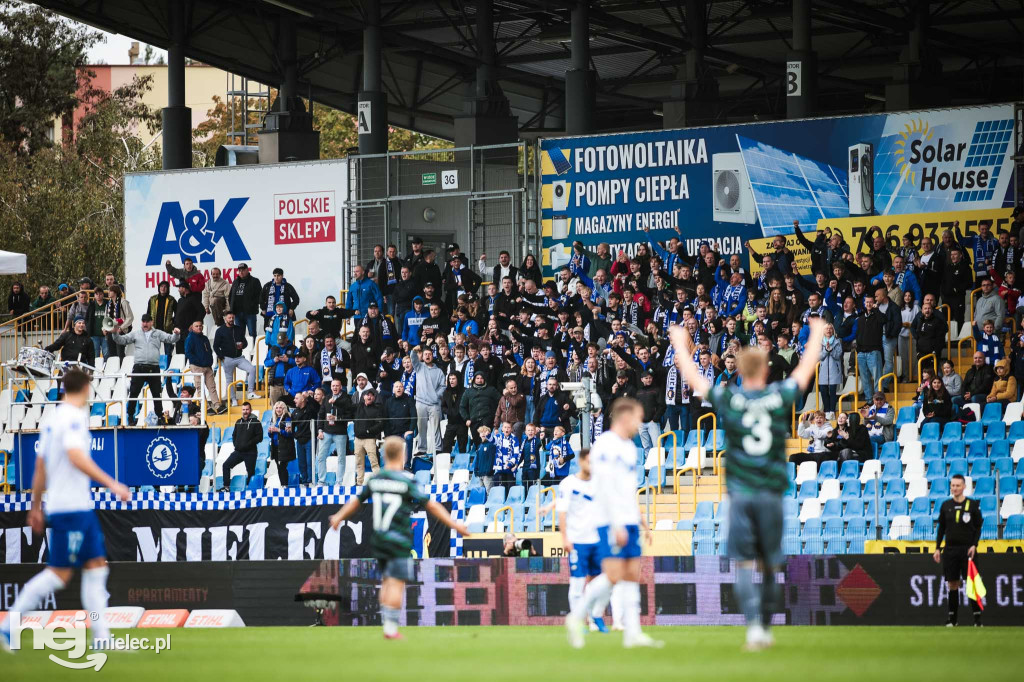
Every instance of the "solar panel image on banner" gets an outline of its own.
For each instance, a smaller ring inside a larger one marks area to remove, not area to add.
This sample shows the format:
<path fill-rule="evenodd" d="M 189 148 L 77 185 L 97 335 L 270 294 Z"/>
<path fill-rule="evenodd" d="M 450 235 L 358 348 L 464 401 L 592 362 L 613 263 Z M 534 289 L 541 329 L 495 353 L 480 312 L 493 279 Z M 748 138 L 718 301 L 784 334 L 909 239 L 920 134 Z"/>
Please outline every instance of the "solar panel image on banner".
<path fill-rule="evenodd" d="M 799 220 L 801 225 L 814 226 L 820 218 L 846 217 L 850 214 L 845 172 L 833 167 L 754 140 L 737 135 L 737 139 L 750 180 L 763 235 L 786 234 L 792 233 L 792 221 Z"/>

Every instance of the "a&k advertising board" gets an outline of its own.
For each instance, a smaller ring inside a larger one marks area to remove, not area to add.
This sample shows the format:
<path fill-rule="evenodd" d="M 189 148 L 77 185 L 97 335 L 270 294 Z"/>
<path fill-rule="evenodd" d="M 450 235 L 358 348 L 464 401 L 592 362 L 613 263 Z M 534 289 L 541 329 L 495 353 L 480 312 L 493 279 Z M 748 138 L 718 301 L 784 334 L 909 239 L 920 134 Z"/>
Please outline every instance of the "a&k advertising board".
<path fill-rule="evenodd" d="M 327 295 L 337 295 L 344 279 L 342 246 L 346 229 L 343 204 L 347 197 L 347 160 L 130 174 L 125 177 L 125 231 L 126 287 L 130 298 L 142 300 L 155 293 L 159 282 L 168 279 L 164 262 L 180 267 L 185 257 L 191 258 L 208 279 L 211 268 L 219 267 L 227 280 L 233 280 L 239 263 L 248 263 L 252 274 L 264 284 L 271 280 L 273 268 L 280 267 L 301 298 L 299 313 L 322 306 Z"/>

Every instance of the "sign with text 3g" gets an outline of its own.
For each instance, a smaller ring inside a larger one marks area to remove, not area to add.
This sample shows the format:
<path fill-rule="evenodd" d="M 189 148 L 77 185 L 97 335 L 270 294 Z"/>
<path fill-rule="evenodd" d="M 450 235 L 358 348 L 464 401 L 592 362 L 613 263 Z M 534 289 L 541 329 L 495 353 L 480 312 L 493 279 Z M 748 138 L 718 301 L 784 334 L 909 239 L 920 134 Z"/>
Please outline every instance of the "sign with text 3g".
<path fill-rule="evenodd" d="M 452 169 L 454 170 L 443 170 L 441 173 L 441 178 L 442 190 L 447 190 L 458 189 L 458 170 Z"/>
<path fill-rule="evenodd" d="M 284 194 L 274 195 L 274 244 L 294 244 L 335 241 L 336 214 L 335 191 L 322 191 Z"/>

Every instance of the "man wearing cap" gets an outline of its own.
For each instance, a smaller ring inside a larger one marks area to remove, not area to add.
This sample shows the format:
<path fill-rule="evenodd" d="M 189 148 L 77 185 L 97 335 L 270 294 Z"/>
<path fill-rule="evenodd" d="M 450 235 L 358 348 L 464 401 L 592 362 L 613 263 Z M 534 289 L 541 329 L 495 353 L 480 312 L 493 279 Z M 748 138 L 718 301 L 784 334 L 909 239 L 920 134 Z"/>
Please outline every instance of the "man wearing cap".
<path fill-rule="evenodd" d="M 404 262 L 409 267 L 411 271 L 415 272 L 415 268 L 424 259 L 423 241 L 421 237 L 417 236 L 413 236 L 410 242 L 410 252 L 406 257 Z"/>
<path fill-rule="evenodd" d="M 164 414 L 164 405 L 161 399 L 161 389 L 159 360 L 161 353 L 161 344 L 178 342 L 180 329 L 176 328 L 170 334 L 153 328 L 153 320 L 151 314 L 147 313 L 141 316 L 141 326 L 134 329 L 127 335 L 122 335 L 120 326 L 116 326 L 110 337 L 117 345 L 124 346 L 134 343 L 134 353 L 135 361 L 129 387 L 126 420 L 129 426 L 135 426 L 136 398 L 144 384 L 148 385 L 151 397 L 154 401 L 155 412 L 159 415 Z"/>
<path fill-rule="evenodd" d="M 353 269 L 353 276 L 346 299 L 346 308 L 354 311 L 354 318 L 357 323 L 365 316 L 370 303 L 375 302 L 379 307 L 382 302 L 380 291 L 376 283 L 366 276 L 366 271 L 361 265 L 355 265 Z"/>
<path fill-rule="evenodd" d="M 440 312 L 442 317 L 446 318 L 450 318 L 451 310 L 442 298 L 440 294 L 440 287 L 429 281 L 423 284 L 423 291 L 424 307 L 429 311 L 431 304 L 436 303 L 440 306 Z"/>
<path fill-rule="evenodd" d="M 431 282 L 434 286 L 435 290 L 439 292 L 443 281 L 442 273 L 436 261 L 436 253 L 431 249 L 425 249 L 423 252 L 423 259 L 418 262 L 413 268 L 413 275 L 421 289 L 425 289 L 426 283 Z"/>
<path fill-rule="evenodd" d="M 298 395 L 307 393 L 311 395 L 321 384 L 320 376 L 316 370 L 307 364 L 306 357 L 301 354 L 296 354 L 294 358 L 295 366 L 288 370 L 285 376 L 284 383 L 286 394 L 281 399 L 292 407 L 296 405 L 295 399 Z"/>
<path fill-rule="evenodd" d="M 362 327 L 368 327 L 371 332 L 371 339 L 378 345 L 383 345 L 393 343 L 397 341 L 397 333 L 391 320 L 386 316 L 382 314 L 378 305 L 375 301 L 371 301 L 368 305 L 367 310 L 367 314 L 359 324 Z"/>
<path fill-rule="evenodd" d="M 268 346 L 266 358 L 264 362 L 268 392 L 269 403 L 272 407 L 280 399 L 287 394 L 285 387 L 285 378 L 289 371 L 296 366 L 295 358 L 298 349 L 290 342 L 287 332 L 279 332 L 275 345 Z"/>
<path fill-rule="evenodd" d="M 450 310 L 456 309 L 458 297 L 464 293 L 476 294 L 481 283 L 481 278 L 469 268 L 463 256 L 459 252 L 456 244 L 455 250 L 449 257 L 448 265 L 443 276 L 444 286 L 444 299 Z"/>
<path fill-rule="evenodd" d="M 71 324 L 71 328 L 65 331 L 50 345 L 45 347 L 46 351 L 53 352 L 60 349 L 62 361 L 77 361 L 92 366 L 95 362 L 95 349 L 91 338 L 87 331 L 85 317 L 80 315 L 75 317 Z"/>
<path fill-rule="evenodd" d="M 247 263 L 240 263 L 237 269 L 237 274 L 231 286 L 228 301 L 228 307 L 234 315 L 234 320 L 239 326 L 247 329 L 250 336 L 256 338 L 256 317 L 259 313 L 260 305 L 261 284 L 258 279 L 251 275 Z"/>
<path fill-rule="evenodd" d="M 65 326 L 65 330 L 71 330 L 76 319 L 80 317 L 84 318 L 88 314 L 89 300 L 89 295 L 87 291 L 83 290 L 79 290 L 76 295 L 76 300 L 67 308 L 67 322 Z"/>

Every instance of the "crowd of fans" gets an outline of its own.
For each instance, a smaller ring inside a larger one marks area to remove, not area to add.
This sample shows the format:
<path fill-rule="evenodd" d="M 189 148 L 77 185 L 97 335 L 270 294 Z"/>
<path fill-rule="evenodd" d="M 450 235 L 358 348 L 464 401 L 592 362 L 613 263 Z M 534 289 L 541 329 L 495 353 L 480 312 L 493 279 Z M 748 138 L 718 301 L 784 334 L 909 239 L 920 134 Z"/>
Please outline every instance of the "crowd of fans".
<path fill-rule="evenodd" d="M 623 395 L 638 399 L 645 408 L 641 442 L 649 450 L 665 430 L 691 430 L 711 405 L 693 392 L 676 368 L 666 332 L 671 324 L 685 325 L 695 342 L 694 361 L 711 383 L 738 382 L 735 353 L 755 345 L 769 353 L 770 382 L 785 378 L 805 352 L 819 354 L 820 409 L 801 415 L 798 434 L 810 444 L 796 460 L 869 459 L 875 444 L 892 439 L 895 408 L 886 401 L 890 373 L 919 384 L 916 398 L 926 421 L 969 420 L 964 404 L 1017 401 L 1024 376 L 1024 344 L 1016 283 L 1024 268 L 1019 233 L 1024 217 L 1016 215 L 1010 230 L 995 235 L 984 221 L 974 236 L 963 236 L 957 223 L 935 244 L 930 237 L 893 244 L 875 227 L 868 236 L 869 251 L 855 254 L 841 233 L 825 229 L 811 239 L 794 223 L 796 240 L 810 252 L 811 276 L 801 275 L 784 237 L 775 237 L 768 254 L 746 247 L 759 272 L 749 273 L 738 253 L 725 258 L 705 242 L 691 255 L 681 240 L 640 242 L 633 257 L 602 244 L 592 251 L 576 241 L 568 263 L 546 281 L 532 253 L 517 266 L 503 250 L 493 266 L 482 253 L 475 264 L 452 243 L 440 259 L 417 238 L 403 257 L 395 245 L 376 245 L 371 261 L 354 266 L 344 302 L 329 295 L 321 308 L 308 311 L 304 337 L 296 344 L 296 311 L 301 297 L 278 268 L 264 285 L 241 263 L 231 284 L 214 267 L 207 282 L 189 259 L 180 269 L 167 262 L 167 272 L 177 283 L 178 299 L 167 282 L 148 301 L 133 340 L 151 341 L 157 351 L 184 354 L 190 370 L 203 375 L 214 413 L 226 409 L 213 378 L 218 361 L 230 378 L 238 368 L 245 373 L 249 400 L 256 397 L 258 371 L 243 351 L 258 332 L 266 334 L 265 378 L 273 414 L 268 433 L 277 465 L 298 459 L 300 484 L 325 481 L 327 457 L 338 454 L 340 481 L 349 449 L 356 455 L 357 483 L 362 483 L 364 453 L 377 470 L 377 440 L 390 434 L 405 437 L 410 455 L 476 450 L 475 472 L 487 486 L 516 479 L 555 482 L 567 475 L 574 452 L 569 438 L 586 419 L 593 437 L 603 431 L 603 413 Z M 66 316 L 69 325 L 49 348 L 82 360 L 123 353 L 135 320 L 122 286 L 109 274 L 101 287 L 86 279 Z M 948 321 L 972 326 L 976 350 L 971 368 L 961 377 L 946 355 Z M 836 413 L 839 388 L 856 371 L 865 406 L 849 414 Z M 597 397 L 590 413 L 582 412 L 561 385 L 590 377 Z M 51 293 L 43 286 L 33 302 L 17 283 L 9 296 L 9 311 L 16 315 L 47 305 Z M 235 463 L 242 460 L 253 475 L 257 440 L 248 426 L 235 430 Z M 807 348 L 809 318 L 828 321 L 821 348 Z M 216 321 L 211 343 L 202 324 L 207 313 Z M 117 331 L 105 335 L 101 327 L 104 316 L 116 320 Z M 940 364 L 927 360 L 916 378 L 917 360 L 935 355 Z M 159 398 L 159 382 L 150 382 L 150 392 Z M 131 399 L 143 384 L 132 381 Z"/>

